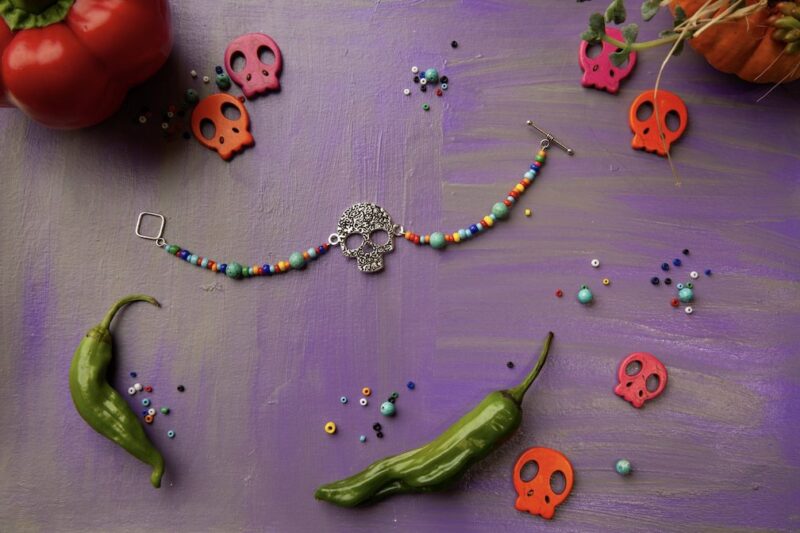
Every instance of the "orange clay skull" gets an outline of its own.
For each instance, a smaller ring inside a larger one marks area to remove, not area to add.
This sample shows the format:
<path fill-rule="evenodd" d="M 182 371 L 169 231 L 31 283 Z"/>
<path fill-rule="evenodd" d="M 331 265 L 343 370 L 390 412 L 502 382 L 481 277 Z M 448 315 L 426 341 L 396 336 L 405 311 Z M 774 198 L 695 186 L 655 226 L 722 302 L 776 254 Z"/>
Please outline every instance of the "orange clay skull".
<path fill-rule="evenodd" d="M 518 497 L 515 503 L 515 508 L 520 511 L 526 511 L 533 515 L 538 515 L 550 520 L 554 515 L 556 506 L 564 502 L 572 489 L 574 478 L 572 466 L 567 458 L 559 451 L 541 447 L 535 447 L 527 450 L 520 456 L 514 468 L 513 481 Z M 529 482 L 522 479 L 522 469 L 530 462 L 535 462 L 538 467 L 538 472 Z M 561 493 L 556 493 L 551 486 L 551 478 L 558 471 L 564 476 L 565 484 Z"/>
<path fill-rule="evenodd" d="M 230 160 L 236 152 L 254 144 L 254 138 L 249 131 L 249 116 L 245 107 L 236 97 L 223 93 L 218 93 L 207 97 L 198 103 L 193 111 L 191 120 L 193 133 L 199 142 L 210 149 L 217 151 L 223 160 Z M 208 137 L 203 134 L 203 125 L 212 130 Z M 226 115 L 238 115 L 230 118 Z"/>
<path fill-rule="evenodd" d="M 645 91 L 638 96 L 631 105 L 629 113 L 629 123 L 634 135 L 632 142 L 632 148 L 656 153 L 661 156 L 666 156 L 672 143 L 678 139 L 684 132 L 687 126 L 688 114 L 686 106 L 680 97 L 668 91 L 659 89 L 657 93 L 657 101 L 653 98 L 654 90 Z M 671 130 L 667 125 L 666 116 L 673 111 L 680 121 L 677 129 Z M 638 116 L 640 108 L 648 103 L 652 110 L 652 114 L 641 120 Z"/>

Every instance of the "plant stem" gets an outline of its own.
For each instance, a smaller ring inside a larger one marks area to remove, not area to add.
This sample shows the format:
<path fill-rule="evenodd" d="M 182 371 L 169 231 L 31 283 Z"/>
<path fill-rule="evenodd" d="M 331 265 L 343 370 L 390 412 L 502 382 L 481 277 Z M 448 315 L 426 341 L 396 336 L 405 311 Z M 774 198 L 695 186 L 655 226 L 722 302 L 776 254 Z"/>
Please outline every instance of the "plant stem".
<path fill-rule="evenodd" d="M 631 50 L 636 51 L 644 50 L 675 42 L 676 40 L 680 39 L 680 35 L 675 34 L 667 37 L 639 43 L 634 43 L 630 45 Z M 624 49 L 628 45 L 623 42 L 604 34 L 602 40 L 616 46 L 621 49 Z"/>

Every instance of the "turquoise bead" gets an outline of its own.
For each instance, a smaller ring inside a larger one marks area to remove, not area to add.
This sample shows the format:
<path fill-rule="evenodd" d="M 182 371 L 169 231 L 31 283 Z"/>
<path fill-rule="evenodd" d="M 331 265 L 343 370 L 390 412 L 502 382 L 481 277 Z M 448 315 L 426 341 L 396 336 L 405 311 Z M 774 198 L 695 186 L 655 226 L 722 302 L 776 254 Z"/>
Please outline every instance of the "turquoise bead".
<path fill-rule="evenodd" d="M 524 177 L 525 178 L 532 180 L 535 178 L 536 174 L 532 171 L 528 170 L 530 171 L 525 172 Z"/>
<path fill-rule="evenodd" d="M 227 265 L 225 273 L 228 277 L 235 279 L 242 276 L 242 266 L 239 264 L 234 262 Z"/>
<path fill-rule="evenodd" d="M 577 297 L 578 301 L 582 304 L 587 304 L 591 303 L 593 299 L 593 295 L 589 289 L 584 285 L 579 291 Z"/>
<path fill-rule="evenodd" d="M 396 411 L 395 405 L 393 403 L 386 401 L 381 404 L 380 409 L 381 414 L 385 416 L 391 416 L 395 415 Z"/>
<path fill-rule="evenodd" d="M 298 252 L 295 252 L 290 255 L 289 259 L 289 263 L 291 267 L 295 269 L 299 269 L 305 266 L 306 261 L 302 253 Z"/>
<path fill-rule="evenodd" d="M 436 84 L 439 80 L 439 74 L 437 70 L 433 68 L 430 68 L 425 71 L 424 76 L 428 83 Z"/>
<path fill-rule="evenodd" d="M 497 202 L 492 208 L 492 215 L 498 219 L 503 219 L 507 217 L 509 213 L 508 207 L 502 202 Z"/>
<path fill-rule="evenodd" d="M 690 303 L 693 299 L 693 290 L 687 287 L 683 287 L 685 288 L 680 289 L 678 295 L 679 300 L 684 303 Z"/>
<path fill-rule="evenodd" d="M 432 248 L 439 249 L 446 247 L 447 243 L 446 239 L 443 233 L 439 232 L 435 232 L 430 235 L 430 245 Z"/>
<path fill-rule="evenodd" d="M 200 265 L 202 268 L 206 268 L 208 264 L 208 260 L 207 258 L 203 258 Z"/>
<path fill-rule="evenodd" d="M 632 471 L 632 467 L 630 461 L 625 459 L 621 459 L 616 462 L 615 468 L 618 474 L 625 476 L 629 475 Z"/>
<path fill-rule="evenodd" d="M 359 438 L 359 441 L 362 443 L 366 442 L 367 439 L 365 435 L 361 435 Z"/>

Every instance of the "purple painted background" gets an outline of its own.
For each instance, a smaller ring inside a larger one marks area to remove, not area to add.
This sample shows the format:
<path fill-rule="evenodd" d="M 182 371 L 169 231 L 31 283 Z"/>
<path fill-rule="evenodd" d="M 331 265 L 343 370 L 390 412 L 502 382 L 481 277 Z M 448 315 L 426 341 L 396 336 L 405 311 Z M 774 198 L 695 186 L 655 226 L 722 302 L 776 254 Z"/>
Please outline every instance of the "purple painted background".
<path fill-rule="evenodd" d="M 121 114 L 99 127 L 77 132 L 48 131 L 14 110 L 1 110 L 0 233 L 3 304 L 0 308 L 0 529 L 7 531 L 219 531 L 740 530 L 798 530 L 800 497 L 798 319 L 800 85 L 781 86 L 759 104 L 754 101 L 767 89 L 718 73 L 690 51 L 670 63 L 662 86 L 683 95 L 691 114 L 688 133 L 673 150 L 682 185 L 677 187 L 665 160 L 629 149 L 628 105 L 639 92 L 652 86 L 664 49 L 642 54 L 635 73 L 617 96 L 580 88 L 576 51 L 588 14 L 606 7 L 603 1 L 274 2 L 200 0 L 173 4 L 176 47 L 165 71 L 130 95 Z M 220 260 L 275 261 L 327 239 L 343 209 L 358 201 L 375 201 L 414 231 L 455 230 L 485 215 L 527 168 L 540 137 L 523 125 L 531 117 L 576 148 L 572 159 L 554 148 L 545 169 L 509 221 L 479 239 L 440 254 L 399 241 L 384 273 L 369 278 L 336 251 L 302 273 L 237 282 L 185 265 L 132 235 L 135 216 L 144 209 L 167 215 L 167 240 Z M 354 473 L 379 457 L 425 443 L 492 391 L 515 384 L 529 368 L 548 329 L 557 334 L 549 362 L 526 399 L 521 431 L 446 494 L 396 497 L 368 509 L 342 510 L 312 499 L 315 486 Z M 257 145 L 227 164 L 193 141 L 162 141 L 156 120 L 143 127 L 134 122 L 142 104 L 161 111 L 188 87 L 210 92 L 189 70 L 211 75 L 229 40 L 250 30 L 270 33 L 284 51 L 283 92 L 248 103 Z M 167 458 L 164 488 L 150 488 L 147 468 L 87 428 L 71 406 L 66 375 L 75 345 L 115 299 L 132 291 L 153 294 L 165 305 L 159 310 L 141 304 L 127 309 L 113 325 L 117 346 L 116 386 L 127 389 L 131 369 L 155 387 L 154 402 L 173 409 L 146 429 Z M 510 473 L 518 454 L 532 445 L 558 448 L 573 461 L 577 479 L 573 492 L 551 523 L 516 511 Z M 612 393 L 617 363 L 633 350 L 654 352 L 669 368 L 669 386 L 661 398 L 637 411 Z M 675 289 L 651 286 L 648 279 L 685 247 L 692 253 L 673 280 L 710 267 L 715 275 L 697 281 L 695 315 L 668 306 Z M 403 95 L 412 65 L 436 67 L 452 81 L 447 96 Z M 379 400 L 400 391 L 397 418 L 385 421 L 385 439 L 372 437 Z M 596 305 L 580 307 L 574 294 L 584 282 L 595 291 Z M 636 474 L 623 479 L 612 471 L 617 457 L 631 459 Z M 649 38 L 669 22 L 662 16 L 641 29 Z M 365 384 L 375 391 L 367 410 L 356 403 Z M 330 419 L 341 428 L 333 438 L 321 428 Z"/>

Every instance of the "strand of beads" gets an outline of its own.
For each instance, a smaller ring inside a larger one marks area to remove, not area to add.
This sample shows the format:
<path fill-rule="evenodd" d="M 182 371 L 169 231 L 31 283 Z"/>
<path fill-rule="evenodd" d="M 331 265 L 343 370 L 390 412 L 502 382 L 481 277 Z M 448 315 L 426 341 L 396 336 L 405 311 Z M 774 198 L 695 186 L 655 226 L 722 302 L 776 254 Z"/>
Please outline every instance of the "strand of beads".
<path fill-rule="evenodd" d="M 536 156 L 534 161 L 519 183 L 515 185 L 504 200 L 493 205 L 491 213 L 476 223 L 449 234 L 434 232 L 430 234 L 419 235 L 407 230 L 404 234 L 405 239 L 417 245 L 428 245 L 435 249 L 444 249 L 448 244 L 461 242 L 472 238 L 492 227 L 496 221 L 506 219 L 517 201 L 532 184 L 546 160 L 547 154 L 547 148 L 543 146 Z"/>
<path fill-rule="evenodd" d="M 306 264 L 317 259 L 328 252 L 330 245 L 326 243 L 314 248 L 310 248 L 304 252 L 295 252 L 291 254 L 288 261 L 281 261 L 272 265 L 266 263 L 262 265 L 245 266 L 235 262 L 227 263 L 220 263 L 197 255 L 176 245 L 164 243 L 164 248 L 167 253 L 178 257 L 189 263 L 218 273 L 222 273 L 233 279 L 260 276 L 269 276 L 287 272 L 292 269 L 297 270 L 304 268 Z"/>

